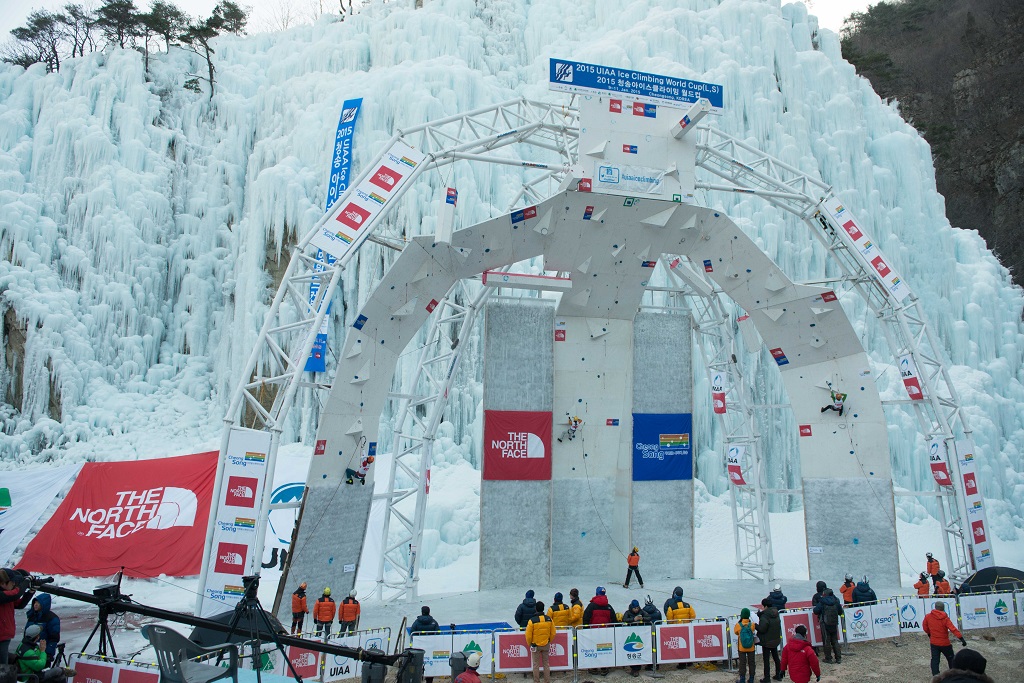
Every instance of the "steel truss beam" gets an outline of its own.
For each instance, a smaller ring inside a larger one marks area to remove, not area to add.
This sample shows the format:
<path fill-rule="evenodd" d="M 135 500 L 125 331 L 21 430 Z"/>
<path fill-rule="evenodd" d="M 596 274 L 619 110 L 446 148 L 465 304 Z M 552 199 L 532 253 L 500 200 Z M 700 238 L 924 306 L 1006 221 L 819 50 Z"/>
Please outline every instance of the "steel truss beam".
<path fill-rule="evenodd" d="M 940 347 L 927 323 L 917 297 L 912 294 L 902 303 L 877 281 L 864 263 L 852 253 L 836 232 L 840 229 L 821 208 L 823 201 L 833 196 L 830 186 L 755 148 L 718 130 L 706 126 L 699 129 L 697 165 L 726 181 L 727 185 L 698 184 L 706 189 L 730 191 L 761 196 L 768 202 L 801 218 L 814 236 L 835 259 L 844 274 L 843 280 L 865 300 L 877 317 L 896 362 L 904 355 L 910 355 L 920 370 L 925 400 L 911 402 L 922 433 L 927 441 L 939 439 L 946 442 L 951 473 L 959 471 L 954 446 L 957 432 L 969 437 L 971 430 L 963 412 Z M 961 581 L 973 571 L 964 530 L 966 507 L 959 477 L 954 477 L 955 487 L 940 487 L 940 512 L 944 529 L 943 539 L 950 576 Z"/>

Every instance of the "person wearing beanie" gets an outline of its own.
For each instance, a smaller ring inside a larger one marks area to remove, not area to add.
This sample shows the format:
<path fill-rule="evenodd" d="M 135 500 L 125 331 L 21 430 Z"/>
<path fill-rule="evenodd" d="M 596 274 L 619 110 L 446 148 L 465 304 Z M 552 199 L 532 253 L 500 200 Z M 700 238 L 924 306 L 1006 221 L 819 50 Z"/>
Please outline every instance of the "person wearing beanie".
<path fill-rule="evenodd" d="M 21 645 L 17 648 L 15 656 L 20 674 L 25 675 L 34 675 L 40 683 L 60 680 L 76 675 L 76 670 L 59 667 L 46 669 L 47 659 L 45 648 L 46 642 L 41 640 L 42 628 L 39 624 L 28 624 Z"/>
<path fill-rule="evenodd" d="M 771 603 L 774 606 L 780 611 L 785 609 L 788 599 L 783 592 L 780 584 L 776 583 L 767 598 Z"/>
<path fill-rule="evenodd" d="M 530 647 L 533 676 L 534 683 L 540 683 L 540 670 L 542 667 L 544 674 L 544 683 L 550 683 L 549 647 L 555 636 L 555 628 L 551 619 L 544 614 L 544 602 L 536 602 L 535 613 L 529 620 L 526 628 L 525 639 Z"/>
<path fill-rule="evenodd" d="M 514 617 L 516 624 L 521 628 L 525 628 L 536 612 L 536 608 L 535 591 L 531 590 L 526 591 L 524 599 L 521 604 L 517 607 Z"/>
<path fill-rule="evenodd" d="M 739 683 L 753 683 L 756 670 L 756 642 L 754 626 L 751 620 L 751 614 L 749 608 L 742 608 L 739 621 L 734 626 L 734 632 L 738 637 Z"/>
<path fill-rule="evenodd" d="M 985 674 L 987 659 L 975 650 L 968 648 L 963 648 L 954 656 L 953 666 L 945 672 L 932 678 L 932 683 L 994 683 L 993 679 Z"/>
<path fill-rule="evenodd" d="M 954 652 L 949 636 L 952 632 L 960 641 L 962 645 L 966 647 L 966 642 L 962 635 L 945 612 L 945 603 L 940 601 L 934 603 L 934 609 L 926 615 L 921 624 L 921 628 L 929 637 L 931 656 L 931 674 L 936 677 L 939 673 L 939 666 L 940 656 L 944 656 L 947 661 L 948 669 L 953 667 Z"/>
<path fill-rule="evenodd" d="M 467 658 L 467 669 L 456 677 L 454 683 L 482 683 L 478 671 L 482 659 L 482 654 L 478 651 L 474 651 L 469 654 Z"/>
<path fill-rule="evenodd" d="M 571 626 L 578 627 L 583 624 L 583 619 L 584 607 L 579 597 L 579 592 L 578 588 L 572 588 L 570 591 L 570 596 Z"/>
<path fill-rule="evenodd" d="M 598 586 L 595 592 L 595 596 L 591 599 L 583 614 L 583 621 L 584 625 L 613 624 L 618 622 L 614 608 L 610 605 L 604 588 Z"/>
<path fill-rule="evenodd" d="M 291 635 L 301 635 L 303 631 L 305 615 L 309 613 L 307 602 L 306 590 L 307 586 L 306 582 L 302 582 L 292 595 L 292 614 Z"/>
<path fill-rule="evenodd" d="M 755 629 L 762 649 L 763 665 L 763 674 L 762 683 L 768 683 L 771 669 L 771 662 L 774 661 L 776 675 L 773 680 L 781 680 L 779 647 L 782 639 L 782 624 L 778 611 L 766 597 L 762 602 L 762 609 L 757 612 L 759 619 Z"/>
<path fill-rule="evenodd" d="M 631 602 L 628 609 L 622 616 L 622 623 L 636 626 L 651 625 L 647 615 L 642 609 L 639 601 L 634 599 Z M 642 665 L 631 665 L 630 670 L 631 676 L 639 677 Z"/>
<path fill-rule="evenodd" d="M 340 630 L 340 635 L 346 635 L 350 633 L 354 633 L 358 628 L 358 623 L 361 611 L 360 603 L 356 599 L 356 591 L 352 590 L 349 594 L 340 604 L 338 608 L 338 614 Z"/>
<path fill-rule="evenodd" d="M 548 609 L 547 614 L 554 624 L 555 628 L 567 628 L 571 626 L 572 614 L 570 607 L 563 602 L 563 596 L 561 592 L 554 593 L 554 601 Z"/>
<path fill-rule="evenodd" d="M 795 637 L 789 640 L 783 648 L 781 660 L 781 670 L 775 680 L 781 680 L 788 670 L 792 683 L 808 683 L 813 672 L 816 681 L 820 681 L 821 675 L 819 660 L 807 639 L 807 628 L 801 624 L 794 629 Z"/>
<path fill-rule="evenodd" d="M 683 600 L 683 591 L 682 587 L 678 586 L 674 589 L 673 595 L 665 604 L 664 609 L 666 620 L 687 623 L 697 618 L 694 608 L 687 602 Z"/>
<path fill-rule="evenodd" d="M 839 645 L 839 638 L 840 620 L 843 614 L 843 608 L 840 602 L 834 595 L 832 589 L 826 587 L 813 610 L 819 621 L 823 638 L 824 654 L 824 662 L 832 663 L 834 654 L 836 664 L 841 663 L 841 651 Z"/>

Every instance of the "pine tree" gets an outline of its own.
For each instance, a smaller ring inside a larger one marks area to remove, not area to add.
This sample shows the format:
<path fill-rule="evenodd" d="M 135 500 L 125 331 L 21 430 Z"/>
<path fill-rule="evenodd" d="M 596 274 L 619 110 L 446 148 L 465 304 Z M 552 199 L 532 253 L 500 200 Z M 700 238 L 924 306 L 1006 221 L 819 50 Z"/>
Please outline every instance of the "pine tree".
<path fill-rule="evenodd" d="M 57 72 L 60 67 L 60 50 L 64 34 L 64 24 L 65 20 L 62 15 L 49 12 L 45 10 L 34 10 L 27 18 L 26 25 L 14 29 L 10 32 L 14 38 L 24 44 L 25 48 L 20 53 L 21 61 L 35 57 L 31 63 L 42 62 L 46 64 L 48 72 Z M 5 56 L 5 61 L 14 61 Z"/>
<path fill-rule="evenodd" d="M 114 44 L 123 49 L 130 46 L 134 43 L 134 38 L 140 35 L 141 21 L 141 16 L 132 0 L 104 0 L 104 2 L 96 12 L 96 20 L 95 24 L 102 32 L 109 44 Z"/>

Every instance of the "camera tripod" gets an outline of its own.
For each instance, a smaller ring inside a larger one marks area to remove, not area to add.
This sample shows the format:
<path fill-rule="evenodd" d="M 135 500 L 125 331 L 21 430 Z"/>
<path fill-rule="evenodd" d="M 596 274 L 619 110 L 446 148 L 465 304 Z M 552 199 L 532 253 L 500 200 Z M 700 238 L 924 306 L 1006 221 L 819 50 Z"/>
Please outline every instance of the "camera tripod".
<path fill-rule="evenodd" d="M 248 626 L 248 640 L 252 642 L 252 653 L 253 665 L 258 683 L 262 683 L 261 671 L 262 629 L 268 634 L 287 664 L 291 674 L 297 683 L 301 683 L 303 679 L 297 672 L 258 598 L 259 575 L 242 576 L 244 594 L 234 609 L 234 613 L 228 625 L 229 631 L 226 636 L 226 640 L 230 642 L 233 635 L 242 633 L 238 626 L 244 617 Z"/>

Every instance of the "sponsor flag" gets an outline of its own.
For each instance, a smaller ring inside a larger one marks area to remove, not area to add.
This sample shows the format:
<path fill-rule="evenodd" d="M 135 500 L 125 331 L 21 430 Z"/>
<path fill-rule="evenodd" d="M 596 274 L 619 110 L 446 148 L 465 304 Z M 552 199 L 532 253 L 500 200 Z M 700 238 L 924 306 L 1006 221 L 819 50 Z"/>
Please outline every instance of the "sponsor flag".
<path fill-rule="evenodd" d="M 933 477 L 940 486 L 952 486 L 953 483 L 948 470 L 946 456 L 946 446 L 944 442 L 934 441 L 929 445 L 929 462 Z"/>
<path fill-rule="evenodd" d="M 900 357 L 899 364 L 900 373 L 906 390 L 909 396 L 912 400 L 921 400 L 924 398 L 916 366 L 913 357 L 909 354 L 905 354 Z"/>
<path fill-rule="evenodd" d="M 4 471 L 0 477 L 0 566 L 5 566 L 8 560 L 47 509 L 54 498 L 80 469 L 80 464 L 61 467 L 45 467 L 21 471 Z"/>
<path fill-rule="evenodd" d="M 553 420 L 551 412 L 511 411 L 488 411 L 484 415 L 484 459 L 482 476 L 484 480 L 551 480 L 551 440 Z"/>
<path fill-rule="evenodd" d="M 724 414 L 727 412 L 726 401 L 726 378 L 721 372 L 712 373 L 711 380 L 711 387 L 713 410 L 714 414 Z"/>
<path fill-rule="evenodd" d="M 164 574 L 171 576 L 192 576 L 200 573 L 218 454 L 211 452 L 193 455 L 125 462 L 86 463 L 67 496 L 47 523 L 29 544 L 20 566 L 33 572 L 91 577 L 111 575 L 124 566 L 126 576 L 147 578 Z"/>
<path fill-rule="evenodd" d="M 746 448 L 744 445 L 735 445 L 729 447 L 727 453 L 727 470 L 730 482 L 737 486 L 743 486 L 747 485 L 742 473 L 741 466 L 742 461 Z"/>

